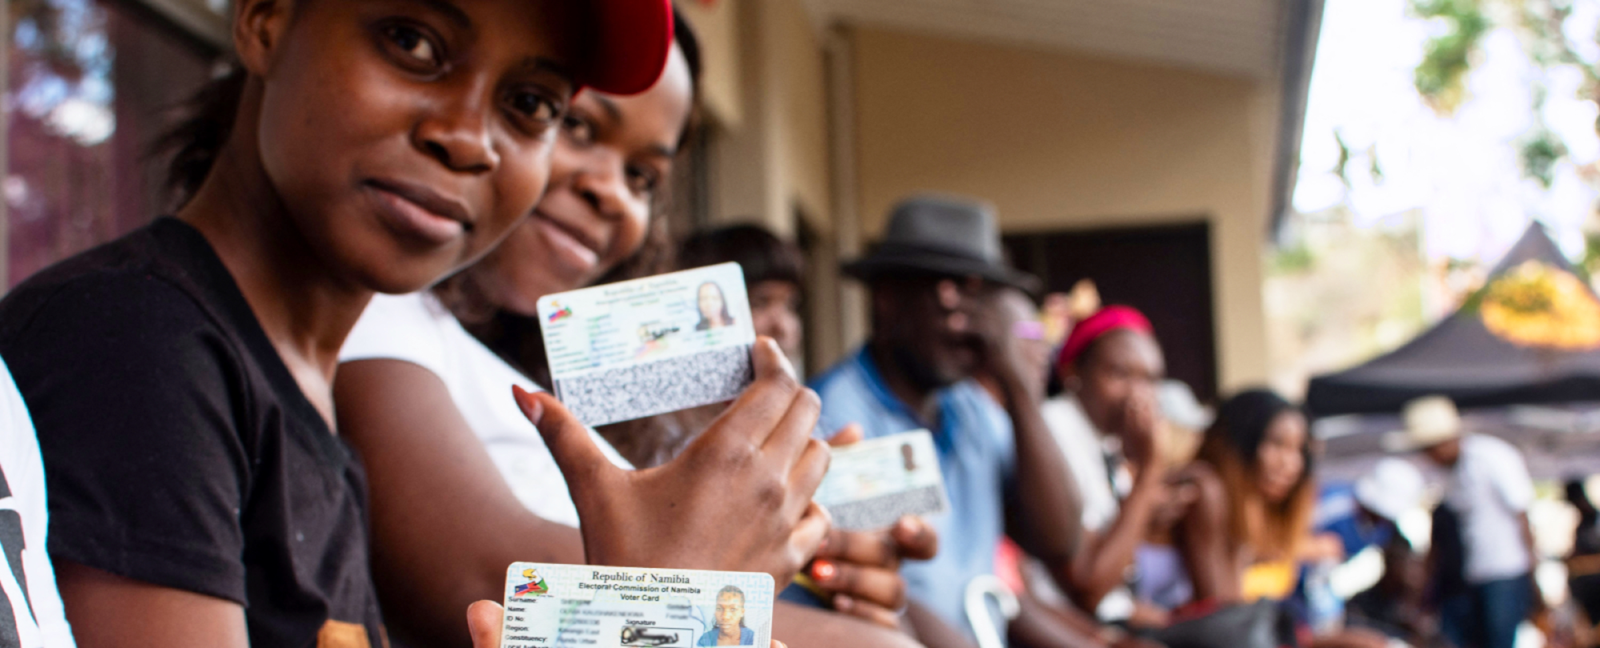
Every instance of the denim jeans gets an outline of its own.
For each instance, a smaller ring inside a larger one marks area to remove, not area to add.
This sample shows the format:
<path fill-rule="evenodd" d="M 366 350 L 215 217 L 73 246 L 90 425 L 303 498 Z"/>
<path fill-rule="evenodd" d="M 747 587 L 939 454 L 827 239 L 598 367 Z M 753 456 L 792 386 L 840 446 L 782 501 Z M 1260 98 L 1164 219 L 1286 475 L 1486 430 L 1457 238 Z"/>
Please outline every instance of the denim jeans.
<path fill-rule="evenodd" d="M 1516 577 L 1471 585 L 1467 591 L 1444 599 L 1440 609 L 1441 622 L 1440 630 L 1447 640 L 1461 648 L 1513 648 L 1518 625 L 1527 617 L 1533 606 L 1534 589 L 1530 574 Z"/>

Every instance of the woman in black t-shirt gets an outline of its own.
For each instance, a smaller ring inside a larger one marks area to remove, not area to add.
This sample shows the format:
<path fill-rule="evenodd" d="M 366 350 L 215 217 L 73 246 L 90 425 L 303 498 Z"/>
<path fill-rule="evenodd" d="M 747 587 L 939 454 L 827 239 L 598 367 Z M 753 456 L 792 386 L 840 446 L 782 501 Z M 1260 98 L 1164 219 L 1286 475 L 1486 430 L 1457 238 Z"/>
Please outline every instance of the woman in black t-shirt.
<path fill-rule="evenodd" d="M 419 290 L 484 254 L 535 206 L 547 180 L 550 145 L 566 103 L 581 83 L 619 94 L 646 89 L 659 73 L 671 38 L 666 0 L 571 3 L 564 0 L 235 0 L 233 36 L 242 71 L 210 87 L 206 109 L 180 133 L 182 148 L 173 166 L 190 195 L 175 217 L 41 271 L 0 302 L 0 345 L 35 418 L 48 478 L 52 526 L 49 542 L 66 610 L 82 646 L 373 646 L 387 643 L 368 568 L 361 464 L 333 434 L 330 384 L 339 346 L 373 293 Z M 815 416 L 779 419 L 803 398 L 791 377 L 758 382 L 744 421 L 747 434 L 785 448 L 750 487 L 780 483 L 802 491 L 816 482 L 792 464 L 820 467 L 799 458 Z M 646 484 L 608 483 L 587 514 L 627 509 L 649 525 L 666 516 L 660 497 L 691 504 L 710 497 L 669 476 Z M 786 523 L 775 516 L 742 531 L 780 560 L 817 542 L 826 523 L 814 518 Z M 597 543 L 591 562 L 671 565 L 696 543 L 663 541 L 651 546 Z"/>

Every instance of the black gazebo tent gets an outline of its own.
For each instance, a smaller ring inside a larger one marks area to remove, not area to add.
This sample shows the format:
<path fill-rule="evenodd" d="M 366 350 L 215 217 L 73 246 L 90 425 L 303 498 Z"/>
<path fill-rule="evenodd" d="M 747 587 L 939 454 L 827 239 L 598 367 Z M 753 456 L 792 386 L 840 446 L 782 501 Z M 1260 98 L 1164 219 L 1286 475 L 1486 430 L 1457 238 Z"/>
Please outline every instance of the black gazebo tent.
<path fill-rule="evenodd" d="M 1347 370 L 1311 379 L 1306 404 L 1313 416 L 1398 412 L 1410 399 L 1432 394 L 1448 395 L 1464 409 L 1522 404 L 1590 402 L 1600 401 L 1600 349 L 1570 350 L 1518 345 L 1492 333 L 1485 325 L 1477 307 L 1469 304 L 1399 349 Z M 1577 274 L 1539 223 L 1534 223 L 1491 273 L 1489 282 L 1533 259 L 1562 272 Z M 1595 299 L 1593 292 L 1585 288 L 1586 297 Z"/>

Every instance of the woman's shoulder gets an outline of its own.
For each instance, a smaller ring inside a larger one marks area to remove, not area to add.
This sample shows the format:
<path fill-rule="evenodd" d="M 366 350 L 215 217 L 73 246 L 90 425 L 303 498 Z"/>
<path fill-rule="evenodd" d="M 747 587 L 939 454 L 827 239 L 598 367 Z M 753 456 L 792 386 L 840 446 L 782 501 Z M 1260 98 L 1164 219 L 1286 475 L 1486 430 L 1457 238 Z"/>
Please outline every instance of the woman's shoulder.
<path fill-rule="evenodd" d="M 231 275 L 198 231 L 176 219 L 164 218 L 120 238 L 63 260 L 23 281 L 0 302 L 0 352 L 31 338 L 59 338 L 70 344 L 100 330 L 159 346 L 165 341 L 195 341 L 197 329 L 237 329 L 254 320 Z"/>
<path fill-rule="evenodd" d="M 449 361 L 451 341 L 468 336 L 448 310 L 428 292 L 399 295 L 375 295 L 351 331 L 340 351 L 340 362 L 382 359 L 400 360 L 416 364 L 436 374 L 444 374 Z"/>
<path fill-rule="evenodd" d="M 10 358 L 18 354 L 57 354 L 111 344 L 114 351 L 136 354 L 142 350 L 167 354 L 186 348 L 193 352 L 231 350 L 232 344 L 216 347 L 214 340 L 230 338 L 224 332 L 229 328 L 218 306 L 182 278 L 136 268 L 105 267 L 71 272 L 59 271 L 24 282 L 0 303 L 0 353 Z"/>

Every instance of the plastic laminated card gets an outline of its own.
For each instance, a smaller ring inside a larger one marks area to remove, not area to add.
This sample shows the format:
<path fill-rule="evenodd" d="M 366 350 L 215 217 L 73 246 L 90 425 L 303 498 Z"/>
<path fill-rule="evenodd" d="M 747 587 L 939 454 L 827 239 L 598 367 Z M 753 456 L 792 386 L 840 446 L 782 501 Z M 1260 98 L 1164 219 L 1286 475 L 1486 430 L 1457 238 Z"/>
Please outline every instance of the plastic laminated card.
<path fill-rule="evenodd" d="M 630 568 L 518 562 L 508 568 L 504 602 L 502 648 L 549 648 L 558 647 L 613 648 L 630 647 L 677 648 L 725 645 L 769 647 L 775 591 L 772 576 L 762 573 Z"/>
<path fill-rule="evenodd" d="M 753 380 L 750 353 L 755 337 L 742 270 L 734 262 L 545 296 L 537 304 L 555 396 L 583 422 L 593 427 L 734 399 Z"/>
<path fill-rule="evenodd" d="M 937 453 L 930 432 L 917 430 L 867 440 L 833 449 L 829 469 L 814 498 L 829 509 L 836 527 L 852 530 L 874 530 L 888 527 L 905 515 L 932 516 L 945 513 L 949 506 Z"/>

